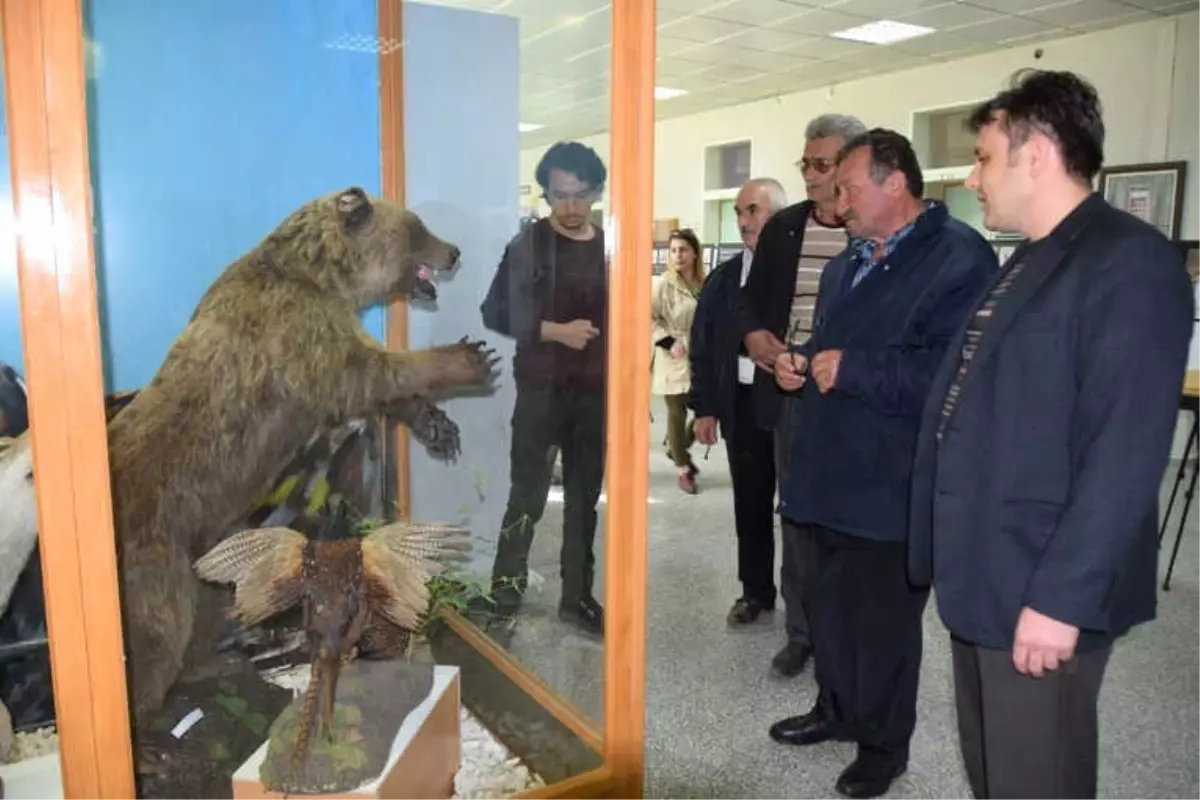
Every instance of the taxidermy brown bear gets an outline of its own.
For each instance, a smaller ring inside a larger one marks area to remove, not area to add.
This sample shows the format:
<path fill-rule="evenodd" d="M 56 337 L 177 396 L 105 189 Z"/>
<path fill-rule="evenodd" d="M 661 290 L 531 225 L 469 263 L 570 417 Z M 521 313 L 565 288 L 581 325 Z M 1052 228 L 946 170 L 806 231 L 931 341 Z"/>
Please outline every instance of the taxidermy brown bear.
<path fill-rule="evenodd" d="M 318 198 L 296 210 L 258 245 L 227 268 L 210 287 L 154 377 L 109 425 L 109 448 L 131 697 L 137 726 L 146 725 L 179 675 L 197 611 L 198 580 L 192 562 L 212 548 L 273 484 L 316 431 L 387 411 L 409 425 L 415 437 L 446 458 L 457 453 L 457 427 L 428 399 L 435 393 L 491 386 L 497 359 L 481 342 L 462 342 L 424 350 L 391 353 L 366 333 L 360 323 L 360 310 L 396 294 L 436 300 L 435 273 L 453 268 L 460 250 L 430 233 L 416 215 L 398 205 L 371 197 L 356 187 Z"/>

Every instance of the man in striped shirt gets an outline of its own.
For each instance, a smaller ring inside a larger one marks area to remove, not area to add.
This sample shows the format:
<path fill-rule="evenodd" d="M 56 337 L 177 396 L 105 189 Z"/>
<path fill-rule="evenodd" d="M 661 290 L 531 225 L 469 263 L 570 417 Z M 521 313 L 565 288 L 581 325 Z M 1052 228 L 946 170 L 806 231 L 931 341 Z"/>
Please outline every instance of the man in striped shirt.
<path fill-rule="evenodd" d="M 754 417 L 760 429 L 775 432 L 775 469 L 777 485 L 782 486 L 786 479 L 789 454 L 793 451 L 792 396 L 779 390 L 773 376 L 775 358 L 792 346 L 805 342 L 812 332 L 814 307 L 820 275 L 827 262 L 845 249 L 848 238 L 837 215 L 837 197 L 834 180 L 837 154 L 846 141 L 867 130 L 858 118 L 829 113 L 812 119 L 806 129 L 804 154 L 797 164 L 804 176 L 807 199 L 779 211 L 761 230 L 747 280 L 737 304 L 737 323 L 747 356 L 759 367 L 754 372 Z M 772 660 L 772 670 L 784 677 L 793 677 L 803 670 L 812 653 L 807 605 L 815 557 L 810 533 L 784 520 L 782 524 L 781 591 L 786 608 L 787 643 Z"/>

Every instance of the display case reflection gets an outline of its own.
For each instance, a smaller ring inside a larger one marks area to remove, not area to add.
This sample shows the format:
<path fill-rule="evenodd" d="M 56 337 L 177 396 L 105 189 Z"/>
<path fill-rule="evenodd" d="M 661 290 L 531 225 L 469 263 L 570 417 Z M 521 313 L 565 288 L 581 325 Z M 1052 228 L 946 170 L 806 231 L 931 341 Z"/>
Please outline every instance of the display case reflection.
<path fill-rule="evenodd" d="M 485 328 L 478 303 L 519 229 L 513 187 L 520 167 L 519 26 L 509 17 L 406 2 L 403 68 L 407 170 L 404 203 L 387 199 L 378 178 L 385 153 L 379 120 L 389 113 L 380 92 L 395 31 L 383 31 L 376 3 L 348 0 L 300 13 L 285 4 L 223 4 L 213 13 L 143 3 L 85 4 L 90 148 L 111 476 L 139 795 L 225 796 L 261 792 L 416 792 L 422 796 L 515 794 L 601 766 L 596 724 L 555 692 L 585 685 L 590 709 L 600 709 L 600 630 L 577 631 L 585 669 L 556 655 L 569 623 L 538 611 L 500 627 L 474 613 L 499 587 L 492 574 L 511 477 L 507 435 L 516 399 L 512 382 L 514 343 Z M 2 504 L 0 535 L 17 546 L 6 619 L 35 619 L 12 643 L 43 660 L 0 674 L 0 697 L 18 709 L 34 683 L 42 699 L 19 723 L 43 729 L 55 722 L 38 575 L 36 515 L 15 511 L 35 505 L 28 430 L 20 430 L 0 453 L 4 492 L 30 502 Z M 444 105 L 444 99 L 494 84 L 494 110 Z M 399 314 L 396 298 L 405 297 L 406 350 L 384 348 Z M 562 540 L 550 519 L 539 528 L 532 564 Z M 388 430 L 395 423 L 407 430 L 412 449 L 400 460 Z M 479 40 L 449 69 L 444 53 L 464 46 L 464 36 Z M 399 479 L 408 480 L 410 503 L 397 507 Z M 470 156 L 482 149 L 496 157 L 482 169 Z"/>

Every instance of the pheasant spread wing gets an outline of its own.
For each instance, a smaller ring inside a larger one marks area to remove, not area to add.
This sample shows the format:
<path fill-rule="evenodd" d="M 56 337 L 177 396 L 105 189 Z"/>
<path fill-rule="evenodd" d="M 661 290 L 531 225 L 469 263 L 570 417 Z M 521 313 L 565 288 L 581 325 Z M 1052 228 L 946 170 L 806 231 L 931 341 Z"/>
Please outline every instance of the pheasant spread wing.
<path fill-rule="evenodd" d="M 213 582 L 235 584 L 235 613 L 244 625 L 253 625 L 294 605 L 300 598 L 303 586 L 303 566 L 307 540 L 304 535 L 286 528 L 258 528 L 242 531 L 227 538 L 195 562 L 194 568 L 201 579 Z"/>
<path fill-rule="evenodd" d="M 365 537 L 362 543 L 363 570 L 368 586 L 368 594 L 375 609 L 388 620 L 407 630 L 414 630 L 429 604 L 430 594 L 427 584 L 433 576 L 443 571 L 450 562 L 463 559 L 469 550 L 468 531 L 460 526 L 405 522 L 397 522 L 377 529 Z"/>

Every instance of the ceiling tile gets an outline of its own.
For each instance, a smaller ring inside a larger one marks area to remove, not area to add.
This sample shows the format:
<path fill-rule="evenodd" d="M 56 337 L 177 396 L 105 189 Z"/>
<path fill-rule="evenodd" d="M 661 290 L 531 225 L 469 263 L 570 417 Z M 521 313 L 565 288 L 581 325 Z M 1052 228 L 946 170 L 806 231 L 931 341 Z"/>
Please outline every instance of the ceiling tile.
<path fill-rule="evenodd" d="M 1081 29 L 1074 29 L 1051 27 L 1040 31 L 1019 36 L 1011 37 L 997 42 L 993 45 L 995 49 L 1005 49 L 1017 45 L 1068 38 L 1079 33 Z"/>
<path fill-rule="evenodd" d="M 660 3 L 656 8 L 656 14 L 657 24 L 660 26 L 678 19 L 687 15 L 686 12 L 663 8 Z"/>
<path fill-rule="evenodd" d="M 1112 20 L 1138 15 L 1140 11 L 1123 3 L 1110 0 L 1075 0 L 1028 13 L 1028 17 L 1049 25 L 1065 27 L 1073 27 L 1101 23 Z"/>
<path fill-rule="evenodd" d="M 494 11 L 496 7 L 502 4 L 501 0 L 423 0 L 427 4 L 432 5 L 461 8 L 485 11 Z"/>
<path fill-rule="evenodd" d="M 704 61 L 670 57 L 658 57 L 656 65 L 656 74 L 661 79 L 682 77 L 704 72 L 712 68 L 712 65 Z"/>
<path fill-rule="evenodd" d="M 738 47 L 729 47 L 726 41 L 714 44 L 705 44 L 688 51 L 688 58 L 720 65 L 741 65 L 766 72 L 783 72 L 802 65 L 811 60 L 800 53 L 764 52 L 764 50 L 750 50 Z"/>
<path fill-rule="evenodd" d="M 793 53 L 801 57 L 812 60 L 842 59 L 854 56 L 876 48 L 877 46 L 837 39 L 812 37 L 804 39 L 800 39 L 793 45 L 781 52 Z"/>
<path fill-rule="evenodd" d="M 937 6 L 947 4 L 947 0 L 845 0 L 831 7 L 837 11 L 875 19 L 896 19 L 900 16 Z"/>
<path fill-rule="evenodd" d="M 540 17 L 549 17 L 559 22 L 564 22 L 571 18 L 590 15 L 607 16 L 607 10 L 611 7 L 611 3 L 604 0 L 556 0 L 552 5 L 543 0 L 511 0 L 507 2 L 493 5 L 489 10 L 493 13 L 519 16 L 523 18 L 536 19 Z"/>
<path fill-rule="evenodd" d="M 800 81 L 822 84 L 844 81 L 848 76 L 862 73 L 866 69 L 855 64 L 853 60 L 833 61 L 819 62 L 799 68 L 791 73 Z"/>
<path fill-rule="evenodd" d="M 896 51 L 891 48 L 880 48 L 875 50 L 843 60 L 847 63 L 856 67 L 870 67 L 882 73 L 893 72 L 933 63 L 929 57 Z"/>
<path fill-rule="evenodd" d="M 902 16 L 898 19 L 908 23 L 931 27 L 937 30 L 947 30 L 969 25 L 991 21 L 1004 16 L 998 12 L 962 3 L 944 3 L 938 6 Z"/>
<path fill-rule="evenodd" d="M 705 92 L 715 85 L 722 82 L 719 76 L 721 67 L 717 67 L 688 76 L 671 80 L 669 84 L 672 88 L 685 90 L 691 95 Z"/>
<path fill-rule="evenodd" d="M 739 23 L 726 20 L 696 15 L 692 15 L 661 26 L 658 31 L 674 38 L 688 39 L 700 42 L 708 42 L 724 38 L 745 31 L 749 26 Z"/>
<path fill-rule="evenodd" d="M 611 47 L 605 47 L 583 52 L 565 59 L 564 63 L 573 66 L 572 72 L 590 72 L 594 75 L 597 71 L 609 69 L 611 60 Z"/>
<path fill-rule="evenodd" d="M 698 47 L 700 43 L 691 40 L 672 37 L 659 33 L 656 37 L 656 55 L 660 57 L 668 57 L 685 58 L 685 53 Z"/>
<path fill-rule="evenodd" d="M 703 16 L 751 25 L 772 26 L 783 20 L 794 17 L 811 9 L 806 6 L 800 6 L 780 0 L 737 0 L 731 4 L 701 12 Z"/>
<path fill-rule="evenodd" d="M 1164 11 L 1173 6 L 1179 5 L 1178 0 L 1123 0 L 1126 4 L 1144 9 L 1158 11 Z"/>
<path fill-rule="evenodd" d="M 954 49 L 930 55 L 931 59 L 937 62 L 948 62 L 998 50 L 997 45 L 960 39 Z"/>
<path fill-rule="evenodd" d="M 752 68 L 773 72 L 784 72 L 804 65 L 816 59 L 804 57 L 796 53 L 753 51 L 740 51 L 735 63 Z"/>
<path fill-rule="evenodd" d="M 520 88 L 522 99 L 568 88 L 577 81 L 559 74 L 542 74 L 525 71 L 521 77 Z"/>
<path fill-rule="evenodd" d="M 780 30 L 769 27 L 754 27 L 722 41 L 722 45 L 745 47 L 749 49 L 764 51 L 784 50 L 790 48 L 807 37 L 802 34 Z"/>
<path fill-rule="evenodd" d="M 1104 30 L 1129 24 L 1153 20 L 1161 18 L 1154 12 L 1130 8 L 1132 15 L 1119 18 L 1109 18 L 1078 23 L 1071 27 L 1071 31 L 1082 32 Z"/>
<path fill-rule="evenodd" d="M 958 31 L 938 31 L 933 33 L 896 43 L 892 47 L 900 52 L 929 56 L 938 56 L 979 44 L 974 40 L 964 36 Z"/>
<path fill-rule="evenodd" d="M 1027 17 L 1005 16 L 990 21 L 958 28 L 956 32 L 968 37 L 982 41 L 996 43 L 1008 40 L 1032 35 L 1053 29 L 1053 27 Z"/>
<path fill-rule="evenodd" d="M 1200 9 L 1200 0 L 1186 0 L 1179 2 L 1160 10 L 1164 13 L 1173 14 L 1183 14 Z"/>
<path fill-rule="evenodd" d="M 1007 14 L 1021 14 L 1054 5 L 1063 0 L 970 0 L 970 4 Z"/>
<path fill-rule="evenodd" d="M 704 72 L 690 77 L 694 77 L 712 84 L 736 83 L 738 81 L 745 80 L 765 74 L 762 70 L 757 69 L 741 64 L 723 64 L 712 66 Z"/>
<path fill-rule="evenodd" d="M 682 12 L 687 14 L 702 13 L 707 10 L 722 7 L 736 1 L 734 0 L 656 0 L 656 8 Z"/>
<path fill-rule="evenodd" d="M 782 30 L 790 31 L 811 36 L 825 36 L 831 33 L 871 22 L 871 18 L 848 14 L 834 10 L 813 10 L 792 18 L 780 21 L 777 27 Z"/>

